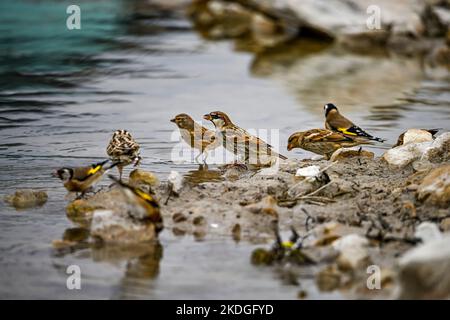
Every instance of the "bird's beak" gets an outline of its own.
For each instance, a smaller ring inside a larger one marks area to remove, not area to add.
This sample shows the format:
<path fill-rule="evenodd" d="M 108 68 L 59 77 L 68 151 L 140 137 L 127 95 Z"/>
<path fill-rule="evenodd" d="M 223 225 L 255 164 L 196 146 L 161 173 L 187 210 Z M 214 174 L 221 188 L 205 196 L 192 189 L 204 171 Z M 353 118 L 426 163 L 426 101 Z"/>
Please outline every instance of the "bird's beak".
<path fill-rule="evenodd" d="M 288 144 L 287 149 L 289 151 L 290 151 L 295 147 L 291 144 Z"/>
<path fill-rule="evenodd" d="M 174 118 L 170 120 L 171 122 L 176 123 L 176 119 Z"/>
<path fill-rule="evenodd" d="M 51 176 L 58 178 L 59 176 L 58 177 L 58 173 L 59 172 L 56 171 L 52 172 Z"/>
<path fill-rule="evenodd" d="M 202 117 L 206 120 L 207 120 L 211 121 L 212 119 L 212 118 L 210 114 L 206 114 Z"/>

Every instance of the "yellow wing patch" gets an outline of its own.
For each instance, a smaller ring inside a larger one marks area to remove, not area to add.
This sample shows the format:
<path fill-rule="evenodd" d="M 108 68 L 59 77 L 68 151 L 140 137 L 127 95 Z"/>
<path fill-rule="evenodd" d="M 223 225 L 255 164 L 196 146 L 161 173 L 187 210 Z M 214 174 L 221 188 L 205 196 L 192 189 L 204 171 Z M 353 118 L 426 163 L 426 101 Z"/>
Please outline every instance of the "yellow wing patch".
<path fill-rule="evenodd" d="M 135 189 L 136 194 L 143 199 L 147 201 L 154 202 L 154 199 L 148 194 L 144 192 L 139 189 Z"/>
<path fill-rule="evenodd" d="M 336 129 L 340 132 L 342 132 L 344 134 L 356 136 L 358 135 L 355 133 L 353 133 L 346 130 L 348 129 L 344 128 L 340 128 Z"/>
<path fill-rule="evenodd" d="M 294 244 L 293 242 L 289 241 L 284 241 L 282 244 L 283 247 L 286 248 L 290 249 L 293 248 Z"/>
<path fill-rule="evenodd" d="M 95 168 L 91 168 L 88 172 L 88 175 L 92 175 L 98 172 L 102 167 L 101 165 L 97 165 Z"/>

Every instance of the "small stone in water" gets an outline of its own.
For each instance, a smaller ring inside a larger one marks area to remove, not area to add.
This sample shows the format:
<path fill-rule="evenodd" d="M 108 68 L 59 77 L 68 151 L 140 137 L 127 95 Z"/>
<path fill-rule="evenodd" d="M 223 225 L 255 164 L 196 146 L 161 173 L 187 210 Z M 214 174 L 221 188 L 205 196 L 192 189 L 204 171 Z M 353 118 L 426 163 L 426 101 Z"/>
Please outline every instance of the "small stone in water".
<path fill-rule="evenodd" d="M 4 198 L 5 202 L 13 206 L 17 209 L 22 209 L 27 208 L 38 207 L 43 205 L 47 202 L 48 196 L 45 191 L 40 191 L 25 189 L 21 190 L 17 190 L 13 195 L 9 195 Z"/>
<path fill-rule="evenodd" d="M 181 213 L 175 213 L 172 218 L 174 223 L 176 223 L 183 222 L 187 220 L 186 216 Z"/>

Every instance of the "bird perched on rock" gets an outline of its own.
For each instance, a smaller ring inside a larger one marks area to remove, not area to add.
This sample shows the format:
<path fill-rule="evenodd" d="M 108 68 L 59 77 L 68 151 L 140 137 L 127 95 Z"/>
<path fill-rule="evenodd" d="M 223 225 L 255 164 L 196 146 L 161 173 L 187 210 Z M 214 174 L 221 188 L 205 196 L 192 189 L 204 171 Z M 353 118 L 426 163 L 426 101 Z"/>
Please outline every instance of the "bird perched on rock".
<path fill-rule="evenodd" d="M 384 142 L 386 140 L 376 137 L 369 134 L 339 113 L 337 108 L 333 103 L 329 103 L 324 106 L 325 116 L 325 128 L 333 131 L 338 132 L 350 137 L 357 137 L 380 142 Z"/>
<path fill-rule="evenodd" d="M 289 137 L 287 149 L 289 151 L 295 148 L 301 148 L 315 153 L 320 155 L 324 155 L 327 159 L 330 159 L 331 155 L 337 150 L 344 147 L 351 147 L 363 144 L 372 144 L 372 142 L 358 137 L 351 138 L 340 133 L 325 129 L 313 129 L 302 132 L 298 132 L 294 133 Z"/>
<path fill-rule="evenodd" d="M 235 125 L 225 113 L 220 111 L 216 111 L 205 115 L 203 119 L 211 121 L 214 125 L 219 138 L 221 138 L 223 146 L 229 151 L 234 153 L 234 154 L 244 158 L 244 163 L 260 164 L 261 156 L 277 157 L 286 161 L 286 157 L 272 150 L 273 147 L 258 137 L 252 135 L 245 130 Z"/>
<path fill-rule="evenodd" d="M 401 134 L 398 138 L 397 143 L 392 147 L 396 147 L 410 142 L 411 141 L 418 142 L 431 141 L 435 135 L 439 132 L 440 129 L 409 129 Z"/>
<path fill-rule="evenodd" d="M 163 222 L 162 217 L 160 213 L 160 207 L 158 202 L 153 196 L 139 188 L 137 188 L 125 183 L 111 175 L 108 175 L 109 178 L 115 182 L 120 187 L 124 194 L 131 203 L 138 205 L 132 210 L 130 210 L 129 215 L 133 218 L 144 221 L 148 221 L 152 222 L 155 226 L 155 230 L 158 232 L 163 229 Z"/>
<path fill-rule="evenodd" d="M 116 130 L 113 135 L 107 147 L 107 153 L 111 160 L 115 162 L 118 162 L 117 166 L 119 173 L 119 178 L 121 181 L 122 177 L 123 167 L 124 167 L 134 162 L 134 166 L 137 166 L 141 162 L 141 157 L 139 153 L 140 149 L 139 145 L 128 131 L 124 130 Z"/>
<path fill-rule="evenodd" d="M 215 136 L 215 132 L 204 127 L 196 123 L 189 115 L 183 113 L 176 115 L 173 119 L 169 120 L 174 123 L 178 126 L 182 138 L 187 144 L 201 152 L 196 156 L 194 160 L 198 162 L 198 157 L 203 155 L 206 151 L 206 157 L 203 159 L 206 164 L 207 151 L 212 150 L 218 147 L 221 143 Z"/>
<path fill-rule="evenodd" d="M 59 169 L 53 173 L 53 175 L 63 181 L 65 188 L 70 192 L 81 193 L 81 196 L 85 194 L 86 191 L 97 182 L 100 180 L 104 173 L 119 163 L 113 163 L 108 166 L 106 164 L 111 161 L 107 160 L 90 166 L 80 167 L 64 167 Z"/>

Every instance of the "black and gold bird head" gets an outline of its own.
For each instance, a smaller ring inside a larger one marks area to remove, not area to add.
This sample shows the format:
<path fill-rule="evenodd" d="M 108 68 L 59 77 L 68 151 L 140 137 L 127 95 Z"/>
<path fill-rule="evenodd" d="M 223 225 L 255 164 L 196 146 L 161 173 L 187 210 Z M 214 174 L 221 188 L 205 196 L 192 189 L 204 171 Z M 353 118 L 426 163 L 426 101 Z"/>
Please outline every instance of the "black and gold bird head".
<path fill-rule="evenodd" d="M 230 125 L 232 125 L 232 123 L 229 117 L 224 112 L 218 111 L 214 111 L 204 115 L 203 117 L 204 119 L 212 122 L 215 126 L 219 130 Z"/>
<path fill-rule="evenodd" d="M 332 103 L 328 103 L 324 105 L 324 109 L 325 115 L 326 116 L 333 110 L 338 111 L 337 107 Z"/>
<path fill-rule="evenodd" d="M 176 115 L 173 119 L 169 120 L 174 123 L 181 129 L 191 130 L 194 129 L 194 120 L 188 115 L 184 113 Z"/>

